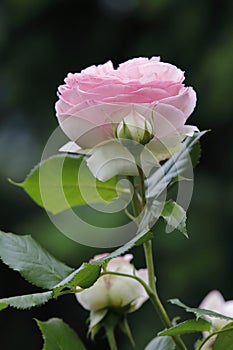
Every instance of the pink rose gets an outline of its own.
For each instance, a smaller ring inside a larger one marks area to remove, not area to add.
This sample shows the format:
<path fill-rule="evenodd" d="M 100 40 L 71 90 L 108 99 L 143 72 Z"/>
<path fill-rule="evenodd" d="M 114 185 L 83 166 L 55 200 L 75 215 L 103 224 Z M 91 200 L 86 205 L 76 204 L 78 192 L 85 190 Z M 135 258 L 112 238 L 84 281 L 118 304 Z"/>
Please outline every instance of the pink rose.
<path fill-rule="evenodd" d="M 200 305 L 199 308 L 210 310 L 221 314 L 229 317 L 233 317 L 233 300 L 225 301 L 222 295 L 219 291 L 215 290 L 214 290 L 210 292 L 209 292 Z M 212 322 L 213 330 L 214 331 L 218 331 L 232 321 L 224 319 L 214 317 L 204 316 Z M 214 336 L 208 340 L 202 348 L 204 350 L 211 350 L 216 337 Z M 208 332 L 204 332 L 203 335 L 205 339 L 208 335 Z"/>
<path fill-rule="evenodd" d="M 137 175 L 137 169 L 132 155 L 119 141 L 116 137 L 116 131 L 120 124 L 125 118 L 138 120 L 143 118 L 152 125 L 154 133 L 145 147 L 157 161 L 168 158 L 172 152 L 182 141 L 188 135 L 192 135 L 198 128 L 185 125 L 187 119 L 193 111 L 196 103 L 196 95 L 192 87 L 185 87 L 183 83 L 184 73 L 174 65 L 161 62 L 159 57 L 137 58 L 121 63 L 115 70 L 111 61 L 99 66 L 92 66 L 83 70 L 79 73 L 69 73 L 64 84 L 58 88 L 58 95 L 59 99 L 56 104 L 56 113 L 60 126 L 72 142 L 62 149 L 63 151 L 76 152 L 83 150 L 92 149 L 90 158 L 87 163 L 93 174 L 101 180 L 105 181 L 112 176 L 118 174 Z M 110 162 L 114 156 L 114 161 Z"/>
<path fill-rule="evenodd" d="M 211 310 L 226 316 L 233 317 L 233 300 L 225 301 L 222 295 L 219 291 L 216 290 L 210 291 L 201 303 L 199 307 L 205 309 Z M 219 330 L 222 328 L 231 321 L 219 318 L 211 317 L 208 316 L 212 322 L 213 326 L 215 330 Z"/>

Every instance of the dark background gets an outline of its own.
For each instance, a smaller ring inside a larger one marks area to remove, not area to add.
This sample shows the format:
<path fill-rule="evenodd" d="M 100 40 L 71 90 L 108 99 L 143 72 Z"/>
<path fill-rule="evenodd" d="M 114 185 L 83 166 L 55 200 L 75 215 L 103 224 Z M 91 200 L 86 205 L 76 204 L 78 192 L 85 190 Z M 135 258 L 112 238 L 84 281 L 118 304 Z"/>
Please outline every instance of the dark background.
<path fill-rule="evenodd" d="M 39 162 L 44 145 L 52 132 L 57 126 L 54 110 L 57 89 L 68 72 L 77 72 L 90 65 L 103 63 L 111 59 L 115 65 L 132 57 L 160 55 L 163 61 L 172 62 L 186 72 L 186 85 L 193 85 L 198 95 L 198 105 L 190 121 L 201 129 L 212 129 L 202 140 L 202 161 L 195 171 L 195 185 L 193 198 L 189 211 L 188 219 L 189 241 L 178 233 L 167 235 L 160 230 L 154 241 L 158 287 L 164 300 L 177 296 L 191 306 L 198 306 L 203 297 L 212 289 L 219 289 L 227 299 L 233 299 L 232 266 L 232 223 L 233 184 L 232 179 L 233 160 L 232 156 L 233 110 L 232 80 L 233 76 L 233 1 L 197 0 L 193 1 L 169 0 L 2 0 L 0 6 L 0 115 L 0 152 L 1 228 L 5 231 L 30 234 L 58 258 L 73 266 L 78 266 L 83 261 L 98 253 L 99 249 L 90 248 L 74 243 L 55 229 L 44 211 L 31 201 L 23 191 L 7 183 L 8 177 L 21 181 L 35 164 Z M 61 317 L 75 329 L 86 343 L 88 349 L 105 349 L 107 345 L 100 334 L 98 342 L 92 345 L 85 337 L 87 312 L 82 309 L 73 296 L 66 296 L 43 307 L 27 311 L 4 310 L 0 315 L 1 349 L 38 350 L 42 348 L 42 339 L 33 319 L 46 320 L 53 316 Z M 128 317 L 136 339 L 137 349 L 142 350 L 145 345 L 162 327 L 148 302 L 143 308 Z M 1 264 L 0 277 L 0 297 L 17 295 L 38 291 L 35 287 L 29 285 L 16 273 Z M 141 249 L 137 248 L 135 262 L 137 267 L 145 266 Z M 119 334 L 120 349 L 130 349 L 128 340 Z M 180 311 L 175 307 L 167 306 L 174 317 Z"/>

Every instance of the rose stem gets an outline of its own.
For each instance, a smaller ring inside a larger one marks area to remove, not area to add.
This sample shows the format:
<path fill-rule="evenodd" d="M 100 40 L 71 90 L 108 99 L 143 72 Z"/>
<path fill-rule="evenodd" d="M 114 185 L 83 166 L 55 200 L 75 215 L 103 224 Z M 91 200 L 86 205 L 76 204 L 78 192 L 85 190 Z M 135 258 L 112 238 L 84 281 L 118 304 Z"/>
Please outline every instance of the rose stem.
<path fill-rule="evenodd" d="M 149 240 L 143 244 L 146 264 L 148 271 L 148 282 L 149 286 L 153 293 L 153 296 L 151 296 L 152 302 L 160 318 L 164 325 L 168 328 L 172 327 L 172 324 L 166 311 L 162 304 L 158 294 L 155 282 L 155 277 L 153 257 L 152 246 L 152 242 L 153 241 Z M 144 175 L 142 169 L 138 165 L 138 172 L 139 172 L 141 196 L 142 200 L 141 203 L 142 211 L 146 204 L 146 197 L 144 179 Z M 177 349 L 183 350 L 187 350 L 187 349 L 180 336 L 173 336 L 173 339 L 177 346 Z M 135 207 L 137 206 L 137 211 L 135 214 L 135 216 L 139 215 L 140 211 L 139 205 L 138 207 L 136 202 Z"/>

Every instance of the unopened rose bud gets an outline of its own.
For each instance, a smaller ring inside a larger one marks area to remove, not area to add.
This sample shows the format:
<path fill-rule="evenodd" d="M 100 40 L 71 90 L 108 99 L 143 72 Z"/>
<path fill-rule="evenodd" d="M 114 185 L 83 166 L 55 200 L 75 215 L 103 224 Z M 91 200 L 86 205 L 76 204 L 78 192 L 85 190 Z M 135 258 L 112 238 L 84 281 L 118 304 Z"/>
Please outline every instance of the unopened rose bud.
<path fill-rule="evenodd" d="M 108 274 L 108 272 L 136 276 L 146 283 L 148 282 L 148 274 L 147 269 L 136 270 L 133 264 L 130 263 L 133 257 L 132 253 L 117 257 L 110 260 L 104 270 L 105 274 L 98 279 L 91 287 L 83 290 L 76 293 L 76 297 L 79 303 L 86 309 L 90 311 L 89 324 L 89 331 L 93 339 L 101 327 L 103 327 L 107 330 L 110 328 L 114 328 L 118 325 L 129 338 L 132 344 L 134 343 L 130 330 L 127 324 L 126 314 L 133 312 L 140 308 L 143 303 L 149 298 L 144 288 L 141 283 L 133 278 L 124 276 Z M 91 261 L 101 259 L 109 254 L 102 254 L 94 257 L 95 258 Z"/>
<path fill-rule="evenodd" d="M 77 299 L 84 308 L 91 311 L 113 308 L 117 309 L 119 312 L 121 308 L 125 312 L 132 312 L 138 309 L 148 298 L 148 296 L 143 287 L 139 282 L 134 279 L 127 277 L 106 274 L 98 279 L 93 286 L 76 294 Z M 134 266 L 130 262 L 134 256 L 128 253 L 127 255 L 111 259 L 108 263 L 107 267 L 107 271 L 116 272 L 139 277 L 147 283 L 148 274 L 146 269 L 136 270 Z M 100 259 L 108 254 L 95 256 L 94 260 Z"/>
<path fill-rule="evenodd" d="M 148 143 L 154 136 L 152 124 L 146 119 L 141 115 L 138 113 L 131 113 L 125 117 L 120 123 L 118 126 L 116 133 L 117 138 L 122 139 L 132 140 L 144 145 Z"/>

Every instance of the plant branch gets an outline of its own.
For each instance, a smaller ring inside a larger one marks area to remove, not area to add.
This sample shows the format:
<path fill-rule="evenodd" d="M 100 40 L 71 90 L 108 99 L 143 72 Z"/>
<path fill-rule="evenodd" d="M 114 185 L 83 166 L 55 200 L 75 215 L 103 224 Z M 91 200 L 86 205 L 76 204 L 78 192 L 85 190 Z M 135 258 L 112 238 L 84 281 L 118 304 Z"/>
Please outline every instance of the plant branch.
<path fill-rule="evenodd" d="M 154 291 L 140 278 L 134 275 L 119 273 L 117 272 L 107 271 L 102 273 L 101 273 L 100 277 L 108 274 L 109 275 L 113 275 L 130 278 L 135 280 L 139 282 L 144 288 L 149 297 L 151 302 L 165 327 L 169 328 L 173 326 L 160 300 L 156 290 Z M 173 336 L 173 340 L 174 340 L 176 344 L 178 349 L 183 350 L 187 350 L 183 342 L 179 336 Z"/>
<path fill-rule="evenodd" d="M 153 241 L 149 240 L 143 244 L 144 252 L 146 261 L 146 265 L 148 270 L 148 283 L 150 287 L 153 292 L 156 292 L 155 277 L 154 267 L 152 249 L 152 242 Z"/>
<path fill-rule="evenodd" d="M 136 219 L 137 217 L 141 211 L 142 207 L 141 209 L 141 204 L 139 199 L 138 196 L 135 186 L 134 181 L 134 177 L 132 176 L 127 176 L 128 179 L 132 185 L 133 189 L 133 196 L 131 204 L 132 206 L 133 213 Z"/>
<path fill-rule="evenodd" d="M 138 172 L 139 172 L 140 186 L 141 193 L 142 199 L 142 205 L 145 206 L 146 202 L 146 194 L 145 189 L 144 178 L 144 174 L 141 167 L 139 166 L 137 166 Z"/>
<path fill-rule="evenodd" d="M 143 244 L 146 263 L 147 268 L 148 272 L 148 280 L 149 288 L 151 292 L 150 299 L 158 314 L 165 327 L 170 328 L 172 324 L 168 315 L 165 309 L 162 304 L 157 291 L 155 281 L 155 277 L 153 257 L 152 246 L 152 241 L 150 240 Z M 141 201 L 141 205 L 137 207 L 137 212 L 134 214 L 140 215 L 140 209 L 143 210 L 146 204 L 146 195 L 144 179 L 144 174 L 141 168 L 138 166 L 139 177 L 140 179 Z M 175 343 L 176 343 L 177 349 L 182 350 L 187 350 L 185 345 L 180 336 L 176 335 L 172 337 Z"/>
<path fill-rule="evenodd" d="M 128 218 L 132 220 L 133 221 L 135 221 L 136 218 L 129 212 L 127 208 L 124 209 L 126 216 L 127 214 Z"/>
<path fill-rule="evenodd" d="M 107 271 L 106 272 L 102 272 L 100 275 L 100 277 L 106 275 L 114 275 L 118 276 L 125 277 L 133 279 L 137 281 L 143 286 L 149 297 L 151 296 L 152 292 L 149 286 L 140 278 L 135 275 L 125 274 L 119 272 Z"/>

